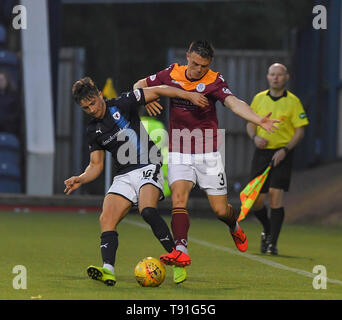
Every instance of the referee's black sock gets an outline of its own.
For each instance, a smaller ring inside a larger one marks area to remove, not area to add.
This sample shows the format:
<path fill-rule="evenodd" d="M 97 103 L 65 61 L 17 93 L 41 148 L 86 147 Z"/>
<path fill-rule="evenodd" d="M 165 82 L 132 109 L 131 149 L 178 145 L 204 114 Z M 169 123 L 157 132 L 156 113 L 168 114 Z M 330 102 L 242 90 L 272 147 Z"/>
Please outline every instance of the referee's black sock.
<path fill-rule="evenodd" d="M 176 246 L 168 226 L 161 216 L 159 214 L 157 208 L 147 207 L 142 210 L 141 215 L 144 220 L 150 225 L 154 235 L 159 240 L 161 244 L 165 249 L 166 251 L 170 253 Z"/>
<path fill-rule="evenodd" d="M 271 242 L 275 247 L 281 230 L 282 225 L 284 220 L 285 212 L 283 207 L 275 209 L 271 209 L 271 216 L 270 220 L 271 224 Z"/>
<path fill-rule="evenodd" d="M 269 217 L 268 219 L 267 209 L 265 205 L 262 209 L 255 211 L 257 210 L 253 210 L 254 213 L 256 217 L 261 223 L 262 224 L 264 229 L 264 233 L 269 234 L 270 234 L 271 230 L 271 225 Z"/>
<path fill-rule="evenodd" d="M 106 231 L 101 234 L 101 246 L 100 244 L 102 259 L 104 264 L 108 264 L 114 266 L 115 262 L 116 253 L 118 246 L 118 233 L 115 231 Z"/>

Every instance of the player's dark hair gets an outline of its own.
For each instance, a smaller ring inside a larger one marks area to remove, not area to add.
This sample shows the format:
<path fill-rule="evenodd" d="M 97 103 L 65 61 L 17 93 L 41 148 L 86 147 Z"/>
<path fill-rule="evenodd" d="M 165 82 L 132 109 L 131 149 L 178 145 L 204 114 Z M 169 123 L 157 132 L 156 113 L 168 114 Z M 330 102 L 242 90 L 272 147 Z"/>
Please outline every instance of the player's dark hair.
<path fill-rule="evenodd" d="M 72 93 L 74 101 L 78 104 L 84 99 L 89 99 L 93 97 L 95 97 L 99 95 L 99 91 L 92 79 L 90 77 L 86 77 L 79 80 L 74 83 L 72 89 Z"/>
<path fill-rule="evenodd" d="M 203 58 L 210 59 L 212 59 L 214 55 L 214 49 L 212 45 L 206 40 L 198 40 L 191 43 L 189 48 L 188 53 L 194 52 L 198 54 Z"/>

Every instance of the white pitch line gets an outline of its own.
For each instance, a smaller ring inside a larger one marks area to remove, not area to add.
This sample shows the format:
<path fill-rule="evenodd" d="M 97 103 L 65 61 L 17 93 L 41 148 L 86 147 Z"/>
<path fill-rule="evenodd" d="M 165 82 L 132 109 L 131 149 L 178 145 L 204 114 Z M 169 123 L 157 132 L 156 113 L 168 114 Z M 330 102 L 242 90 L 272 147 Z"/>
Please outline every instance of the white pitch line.
<path fill-rule="evenodd" d="M 208 247 L 227 252 L 231 254 L 238 255 L 270 266 L 276 268 L 284 270 L 293 272 L 307 277 L 313 278 L 318 275 L 307 271 L 290 267 L 279 263 L 268 260 L 252 254 L 239 252 L 238 250 L 228 248 L 210 243 L 206 241 L 200 240 L 190 237 L 189 236 L 189 240 L 200 245 Z M 132 225 L 138 226 L 145 229 L 151 229 L 146 223 L 141 223 L 127 219 L 123 221 Z M 342 285 L 342 281 L 334 279 L 327 278 L 327 282 L 333 283 L 337 284 Z"/>

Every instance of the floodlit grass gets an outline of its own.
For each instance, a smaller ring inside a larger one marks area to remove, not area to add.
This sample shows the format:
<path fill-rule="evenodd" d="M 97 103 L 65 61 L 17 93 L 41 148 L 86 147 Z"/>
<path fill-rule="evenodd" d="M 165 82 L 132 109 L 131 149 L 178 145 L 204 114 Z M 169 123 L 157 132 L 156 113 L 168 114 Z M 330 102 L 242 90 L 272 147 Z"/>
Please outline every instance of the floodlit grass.
<path fill-rule="evenodd" d="M 100 231 L 97 213 L 80 214 L 76 213 L 40 212 L 17 213 L 9 212 L 0 212 L 0 250 L 1 254 L 0 275 L 0 300 L 28 300 L 36 298 L 44 300 L 214 300 L 304 300 L 342 299 L 342 253 L 341 249 L 342 231 L 338 228 L 284 224 L 278 245 L 279 253 L 277 257 L 262 255 L 259 252 L 261 226 L 253 221 L 245 221 L 241 223 L 249 239 L 248 255 L 238 253 L 225 225 L 215 219 L 207 219 L 191 218 L 189 249 L 193 264 L 188 269 L 188 281 L 176 286 L 172 281 L 172 268 L 166 267 L 167 272 L 165 282 L 159 288 L 141 288 L 134 278 L 134 268 L 138 261 L 145 256 L 159 257 L 164 251 L 142 219 L 136 214 L 129 214 L 119 227 L 119 246 L 116 262 L 116 270 L 117 284 L 113 287 L 107 287 L 103 283 L 89 279 L 86 274 L 86 267 L 92 264 L 102 265 L 100 250 Z M 311 273 L 315 265 L 322 265 L 326 267 L 328 279 L 339 279 L 340 283 L 327 282 L 327 289 L 314 290 L 312 278 L 296 272 L 306 271 Z M 12 272 L 15 265 L 24 265 L 27 271 L 27 289 L 13 289 L 13 279 L 18 275 Z M 267 260 L 278 264 L 267 265 Z M 284 267 L 293 268 L 285 271 Z M 169 224 L 170 219 L 165 217 Z"/>

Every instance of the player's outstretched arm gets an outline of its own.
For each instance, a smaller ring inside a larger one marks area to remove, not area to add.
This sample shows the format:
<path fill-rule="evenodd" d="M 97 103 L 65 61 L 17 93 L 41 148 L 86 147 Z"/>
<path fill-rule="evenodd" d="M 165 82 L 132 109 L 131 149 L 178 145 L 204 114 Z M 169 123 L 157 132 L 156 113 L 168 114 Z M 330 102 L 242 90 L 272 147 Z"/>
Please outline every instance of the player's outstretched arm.
<path fill-rule="evenodd" d="M 156 116 L 162 112 L 163 108 L 161 104 L 159 104 L 157 100 L 146 104 L 145 107 L 146 110 L 150 117 L 151 116 Z M 142 79 L 141 79 L 134 84 L 133 88 L 134 90 L 140 88 L 147 88 L 148 86 L 146 79 L 146 78 Z"/>
<path fill-rule="evenodd" d="M 203 108 L 209 105 L 208 99 L 202 94 L 195 92 L 191 92 L 176 88 L 165 85 L 160 85 L 162 86 L 157 86 L 153 87 L 143 88 L 146 102 L 150 102 L 157 99 L 161 96 L 164 96 L 174 98 L 179 98 L 191 101 L 195 105 L 199 107 Z"/>
<path fill-rule="evenodd" d="M 66 187 L 64 191 L 65 195 L 70 195 L 73 191 L 77 189 L 83 184 L 85 184 L 94 180 L 100 175 L 103 169 L 104 163 L 104 156 L 105 154 L 103 150 L 95 150 L 90 155 L 90 160 L 89 164 L 85 170 L 82 174 L 78 176 L 74 176 L 64 181 Z"/>
<path fill-rule="evenodd" d="M 140 88 L 144 88 L 148 87 L 147 83 L 146 78 L 142 79 L 141 79 L 136 82 L 133 86 L 133 88 L 134 90 Z"/>
<path fill-rule="evenodd" d="M 248 121 L 260 126 L 268 132 L 271 133 L 279 128 L 274 124 L 281 122 L 278 120 L 270 119 L 271 113 L 267 114 L 264 118 L 255 113 L 248 105 L 248 104 L 234 96 L 229 96 L 224 100 L 224 105 L 232 110 L 236 114 Z"/>

